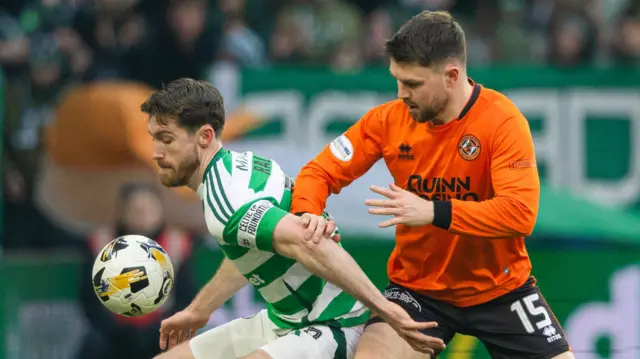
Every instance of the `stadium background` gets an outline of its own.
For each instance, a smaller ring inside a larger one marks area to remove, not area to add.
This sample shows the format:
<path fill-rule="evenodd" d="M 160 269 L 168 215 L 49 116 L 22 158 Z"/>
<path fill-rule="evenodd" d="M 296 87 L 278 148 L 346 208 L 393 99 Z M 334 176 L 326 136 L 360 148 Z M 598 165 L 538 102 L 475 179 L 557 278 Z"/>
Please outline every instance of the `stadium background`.
<path fill-rule="evenodd" d="M 113 220 L 118 185 L 131 181 L 153 182 L 153 175 L 144 157 L 122 164 L 66 167 L 48 153 L 47 131 L 64 113 L 56 111 L 68 90 L 101 81 L 133 81 L 155 87 L 183 75 L 212 81 L 224 94 L 230 122 L 237 121 L 226 142 L 231 149 L 249 149 L 278 161 L 292 175 L 327 143 L 373 106 L 394 97 L 396 85 L 387 72 L 381 44 L 407 17 L 423 9 L 447 9 L 455 13 L 467 31 L 471 77 L 482 84 L 506 92 L 531 121 L 543 183 L 540 213 L 534 235 L 527 241 L 539 284 L 566 331 L 578 358 L 640 358 L 640 80 L 640 16 L 638 0 L 281 0 L 94 0 L 6 0 L 0 8 L 0 45 L 2 113 L 3 236 L 4 251 L 0 261 L 0 359 L 71 359 L 88 325 L 77 303 L 80 259 L 75 250 L 77 242 Z M 341 226 L 345 245 L 380 288 L 385 284 L 385 263 L 393 245 L 393 232 L 376 229 L 377 220 L 367 215 L 363 205 L 369 183 L 384 184 L 391 179 L 381 163 L 328 204 Z M 169 221 L 199 234 L 193 259 L 199 284 L 207 280 L 219 263 L 221 254 L 203 231 L 198 204 L 191 198 L 168 191 L 162 195 Z M 251 289 L 245 288 L 211 318 L 211 326 L 257 311 L 261 304 Z M 483 348 L 472 338 L 457 336 L 444 358 L 489 358 Z M 100 128 L 113 125 L 115 118 L 93 118 L 85 112 L 74 114 Z M 57 133 L 66 142 L 78 141 L 78 133 Z M 128 141 L 148 142 L 143 134 Z"/>

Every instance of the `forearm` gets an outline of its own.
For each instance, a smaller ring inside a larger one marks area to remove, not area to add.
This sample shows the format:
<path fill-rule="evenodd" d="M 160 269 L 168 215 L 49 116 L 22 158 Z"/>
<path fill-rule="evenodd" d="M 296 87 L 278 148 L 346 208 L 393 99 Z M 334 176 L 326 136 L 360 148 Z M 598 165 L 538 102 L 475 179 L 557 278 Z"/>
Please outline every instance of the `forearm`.
<path fill-rule="evenodd" d="M 312 273 L 339 287 L 374 311 L 379 311 L 387 302 L 385 298 L 370 280 L 351 256 L 337 244 L 329 239 L 323 240 L 316 244 L 312 242 L 306 243 L 303 238 L 305 230 L 302 224 L 301 218 L 289 214 L 280 221 L 273 232 L 273 249 L 279 254 L 294 259 L 302 264 Z"/>
<path fill-rule="evenodd" d="M 245 277 L 238 271 L 233 262 L 225 258 L 214 276 L 199 292 L 191 303 L 190 308 L 207 313 L 213 313 L 216 309 L 220 307 L 242 288 L 248 283 Z"/>
<path fill-rule="evenodd" d="M 339 287 L 369 308 L 375 312 L 380 312 L 387 302 L 385 298 L 382 294 L 366 275 L 355 261 L 344 249 L 334 242 L 330 240 L 324 240 L 317 244 L 310 242 L 309 246 L 303 245 L 299 251 L 296 259 L 314 274 L 330 282 Z"/>

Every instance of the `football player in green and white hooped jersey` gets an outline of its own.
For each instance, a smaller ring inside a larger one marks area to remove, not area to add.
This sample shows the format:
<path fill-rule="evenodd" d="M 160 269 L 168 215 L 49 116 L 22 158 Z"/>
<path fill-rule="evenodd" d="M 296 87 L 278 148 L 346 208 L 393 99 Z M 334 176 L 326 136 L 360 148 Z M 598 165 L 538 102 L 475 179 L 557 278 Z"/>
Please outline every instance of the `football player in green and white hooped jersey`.
<path fill-rule="evenodd" d="M 238 153 L 221 148 L 207 167 L 198 194 L 202 199 L 206 222 L 210 232 L 218 241 L 225 255 L 260 293 L 267 303 L 268 316 L 278 329 L 295 329 L 315 323 L 325 324 L 334 320 L 340 327 L 353 327 L 367 322 L 370 313 L 366 307 L 334 285 L 314 275 L 299 262 L 276 254 L 273 250 L 272 237 L 275 226 L 289 210 L 293 182 L 274 161 L 260 157 L 250 152 Z"/>
<path fill-rule="evenodd" d="M 366 276 L 348 253 L 330 239 L 336 232 L 335 222 L 320 221 L 327 229 L 318 231 L 327 239 L 315 244 L 303 240 L 305 229 L 302 219 L 289 213 L 293 182 L 274 161 L 257 156 L 250 152 L 238 153 L 225 150 L 218 139 L 224 124 L 223 98 L 210 83 L 188 79 L 179 79 L 152 95 L 142 106 L 142 111 L 149 115 L 148 130 L 153 138 L 161 183 L 168 187 L 183 186 L 196 190 L 202 201 L 207 227 L 222 249 L 226 258 L 214 276 L 186 309 L 163 321 L 160 331 L 160 347 L 172 349 L 160 355 L 156 359 L 287 359 L 302 358 L 311 359 L 352 358 L 370 308 L 398 330 L 402 337 L 425 341 L 430 339 L 417 331 L 437 324 L 414 322 L 401 307 L 386 300 Z M 248 283 L 252 284 L 267 302 L 267 309 L 249 318 L 241 318 L 193 337 L 196 330 L 205 326 L 211 314 Z"/>

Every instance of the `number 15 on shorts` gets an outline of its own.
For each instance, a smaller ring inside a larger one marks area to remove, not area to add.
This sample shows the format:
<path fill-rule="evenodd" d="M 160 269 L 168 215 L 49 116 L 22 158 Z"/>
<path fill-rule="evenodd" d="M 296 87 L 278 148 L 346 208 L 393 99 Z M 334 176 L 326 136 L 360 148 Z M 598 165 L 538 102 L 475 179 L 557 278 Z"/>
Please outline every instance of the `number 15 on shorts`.
<path fill-rule="evenodd" d="M 543 328 L 551 326 L 553 324 L 548 311 L 544 306 L 536 306 L 536 302 L 540 299 L 539 293 L 533 293 L 522 298 L 512 303 L 510 307 L 511 311 L 517 314 L 526 331 L 531 334 L 535 332 L 536 330 L 533 325 L 530 317 L 542 317 L 543 319 L 535 323 L 538 330 L 542 330 Z"/>

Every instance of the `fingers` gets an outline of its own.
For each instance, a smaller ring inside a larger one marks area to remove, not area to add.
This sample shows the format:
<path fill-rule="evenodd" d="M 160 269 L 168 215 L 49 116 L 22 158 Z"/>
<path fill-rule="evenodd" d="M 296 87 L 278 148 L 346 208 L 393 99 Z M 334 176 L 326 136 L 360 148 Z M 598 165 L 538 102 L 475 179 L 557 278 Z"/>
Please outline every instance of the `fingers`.
<path fill-rule="evenodd" d="M 169 333 L 165 331 L 164 332 L 161 326 L 160 332 L 160 336 L 159 345 L 160 349 L 164 351 L 165 350 L 167 349 L 168 335 Z"/>
<path fill-rule="evenodd" d="M 374 199 L 368 199 L 364 201 L 366 205 L 374 207 L 397 207 L 397 203 L 394 203 L 396 202 L 392 200 Z"/>
<path fill-rule="evenodd" d="M 313 242 L 315 243 L 319 243 L 325 236 L 325 231 L 327 227 L 327 221 L 323 219 L 318 218 L 316 229 L 313 235 Z"/>
<path fill-rule="evenodd" d="M 304 240 L 313 242 L 314 243 L 320 243 L 321 240 L 331 237 L 337 226 L 335 222 L 331 221 L 319 216 L 308 214 L 304 214 L 302 217 L 303 225 L 306 229 L 304 236 Z M 340 238 L 338 235 L 338 238 L 334 238 L 334 241 L 340 242 Z"/>
<path fill-rule="evenodd" d="M 303 224 L 306 228 L 305 234 L 304 235 L 304 239 L 308 241 L 311 240 L 314 236 L 318 223 L 318 218 L 319 217 L 306 214 L 302 216 Z"/>
<path fill-rule="evenodd" d="M 435 356 L 435 352 L 433 349 L 420 347 L 420 346 L 410 344 L 410 345 L 414 351 L 424 353 L 430 355 L 431 357 Z"/>
<path fill-rule="evenodd" d="M 408 191 L 398 186 L 393 183 L 392 182 L 389 186 L 392 191 L 395 192 L 408 192 Z"/>
<path fill-rule="evenodd" d="M 400 324 L 399 327 L 400 328 L 405 331 L 415 331 L 429 329 L 438 327 L 438 323 L 434 321 L 424 322 L 419 322 L 411 319 L 407 319 Z"/>
<path fill-rule="evenodd" d="M 337 227 L 336 223 L 332 221 L 327 221 L 325 230 L 323 234 L 324 237 L 329 237 L 333 234 Z"/>
<path fill-rule="evenodd" d="M 176 336 L 176 345 L 177 345 L 183 342 L 188 339 L 189 330 L 185 330 L 183 331 L 179 331 Z"/>
<path fill-rule="evenodd" d="M 410 346 L 414 351 L 423 353 L 431 355 L 429 356 L 434 358 L 435 354 L 435 350 L 432 349 L 428 347 L 425 347 L 420 344 L 416 343 L 409 339 L 403 337 L 403 338 Z"/>
<path fill-rule="evenodd" d="M 433 351 L 440 351 L 445 350 L 446 346 L 443 340 L 439 338 L 435 337 L 428 336 L 418 331 L 407 331 L 403 333 L 403 338 L 411 345 L 414 350 L 425 353 L 434 354 Z"/>
<path fill-rule="evenodd" d="M 371 185 L 370 188 L 371 191 L 391 199 L 395 197 L 394 194 L 394 192 L 389 189 L 388 189 L 374 185 Z"/>
<path fill-rule="evenodd" d="M 303 227 L 306 228 L 309 226 L 311 219 L 311 217 L 307 215 L 304 215 L 301 217 L 302 221 Z"/>
<path fill-rule="evenodd" d="M 370 214 L 379 215 L 399 215 L 404 211 L 400 208 L 369 208 L 368 211 Z"/>
<path fill-rule="evenodd" d="M 159 346 L 161 350 L 168 350 L 174 347 L 184 341 L 189 339 L 195 334 L 196 330 L 194 329 L 188 329 L 184 330 L 178 329 L 174 329 L 170 322 L 167 322 L 166 320 L 161 323 L 160 333 Z"/>
<path fill-rule="evenodd" d="M 404 223 L 404 218 L 400 216 L 396 216 L 396 217 L 390 219 L 382 222 L 379 225 L 380 228 L 386 228 L 400 224 Z"/>
<path fill-rule="evenodd" d="M 341 241 L 341 236 L 339 233 L 337 234 L 332 237 L 332 240 L 336 243 L 340 243 Z"/>
<path fill-rule="evenodd" d="M 173 330 L 169 332 L 161 332 L 160 339 L 160 348 L 163 350 L 169 350 L 181 343 L 191 338 L 195 335 L 196 331 L 195 329 L 188 329 L 186 330 Z"/>
<path fill-rule="evenodd" d="M 406 324 L 405 328 L 409 330 L 423 330 L 438 327 L 438 323 L 433 321 L 429 322 L 414 322 L 416 321 Z"/>
<path fill-rule="evenodd" d="M 170 332 L 169 337 L 168 349 L 170 349 L 174 347 L 178 344 L 178 340 L 180 333 L 180 331 L 175 331 L 175 330 Z"/>

